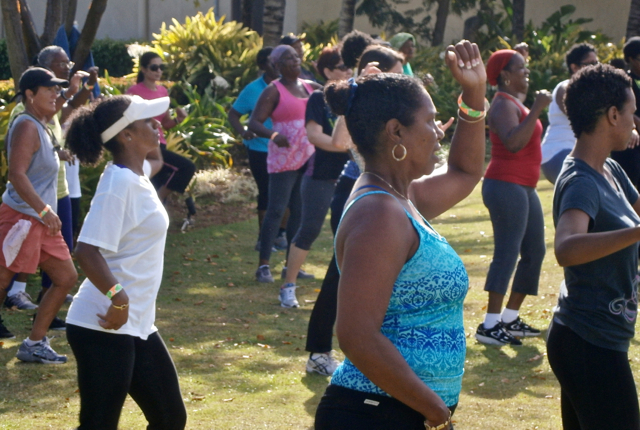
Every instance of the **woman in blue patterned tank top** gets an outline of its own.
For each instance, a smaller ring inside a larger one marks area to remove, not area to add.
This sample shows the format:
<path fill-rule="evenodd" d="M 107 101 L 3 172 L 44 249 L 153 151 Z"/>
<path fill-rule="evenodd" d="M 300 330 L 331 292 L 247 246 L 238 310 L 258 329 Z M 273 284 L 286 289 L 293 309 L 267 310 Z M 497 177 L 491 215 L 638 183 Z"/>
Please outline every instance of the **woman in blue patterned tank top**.
<path fill-rule="evenodd" d="M 338 296 L 337 336 L 346 359 L 336 371 L 316 413 L 316 429 L 451 429 L 451 415 L 458 403 L 466 348 L 461 306 L 468 288 L 468 277 L 462 262 L 444 238 L 437 233 L 426 220 L 443 213 L 468 195 L 482 176 L 484 156 L 484 115 L 486 74 L 477 46 L 466 41 L 447 47 L 445 60 L 454 77 L 462 85 L 462 101 L 457 128 L 453 136 L 446 174 L 428 177 L 438 160 L 439 142 L 444 136 L 433 102 L 418 80 L 398 74 L 376 74 L 353 81 L 327 85 L 324 96 L 334 113 L 345 116 L 347 127 L 365 163 L 365 169 L 355 185 L 336 236 L 336 255 L 341 274 Z"/>

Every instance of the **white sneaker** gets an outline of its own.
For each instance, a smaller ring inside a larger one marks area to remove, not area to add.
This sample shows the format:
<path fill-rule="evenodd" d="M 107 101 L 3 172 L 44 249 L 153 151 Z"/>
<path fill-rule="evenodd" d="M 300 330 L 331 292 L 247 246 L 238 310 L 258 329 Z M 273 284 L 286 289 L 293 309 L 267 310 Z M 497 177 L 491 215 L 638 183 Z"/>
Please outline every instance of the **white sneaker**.
<path fill-rule="evenodd" d="M 341 363 L 336 360 L 333 356 L 333 351 L 327 353 L 312 353 L 309 358 L 306 365 L 306 371 L 309 373 L 317 373 L 323 376 L 330 376 L 334 373 L 337 368 Z"/>
<path fill-rule="evenodd" d="M 287 308 L 298 307 L 299 303 L 297 300 L 295 293 L 296 285 L 291 283 L 289 283 L 284 285 L 284 286 L 280 288 L 279 299 L 282 307 Z"/>

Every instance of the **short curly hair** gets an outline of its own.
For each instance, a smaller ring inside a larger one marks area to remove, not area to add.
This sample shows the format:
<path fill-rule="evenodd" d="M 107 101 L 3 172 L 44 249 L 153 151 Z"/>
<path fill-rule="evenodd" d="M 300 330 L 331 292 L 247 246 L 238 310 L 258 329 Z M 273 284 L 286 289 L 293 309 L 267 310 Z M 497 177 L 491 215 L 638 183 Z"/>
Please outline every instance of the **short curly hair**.
<path fill-rule="evenodd" d="M 341 55 L 344 63 L 347 67 L 352 68 L 356 67 L 359 59 L 366 48 L 371 45 L 376 43 L 374 39 L 370 35 L 358 30 L 354 30 L 344 36 L 341 42 Z"/>
<path fill-rule="evenodd" d="M 621 110 L 628 98 L 627 90 L 631 88 L 632 81 L 625 72 L 606 64 L 597 65 L 584 67 L 574 74 L 567 87 L 564 102 L 570 125 L 577 139 L 584 133 L 588 134 L 593 132 L 600 117 L 606 114 L 611 107 Z"/>
<path fill-rule="evenodd" d="M 375 155 L 379 149 L 379 136 L 388 121 L 395 118 L 405 126 L 411 126 L 415 119 L 415 112 L 419 110 L 425 93 L 422 83 L 418 80 L 402 74 L 382 74 L 367 75 L 357 79 L 357 87 L 353 86 L 352 81 L 335 81 L 325 87 L 324 92 L 327 103 L 334 114 L 339 115 L 345 115 L 347 127 L 352 139 L 359 151 L 365 158 Z"/>
<path fill-rule="evenodd" d="M 582 61 L 589 53 L 593 52 L 597 54 L 596 48 L 592 45 L 587 43 L 579 43 L 573 45 L 566 54 L 565 57 L 566 64 L 570 74 L 572 73 L 571 64 L 575 64 L 580 66 Z"/>

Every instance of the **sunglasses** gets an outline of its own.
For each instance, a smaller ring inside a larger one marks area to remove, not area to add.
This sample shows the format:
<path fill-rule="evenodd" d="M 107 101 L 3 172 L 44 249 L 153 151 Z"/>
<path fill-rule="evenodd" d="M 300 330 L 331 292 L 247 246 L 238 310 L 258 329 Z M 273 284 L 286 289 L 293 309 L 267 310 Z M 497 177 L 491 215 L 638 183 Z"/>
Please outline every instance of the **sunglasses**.
<path fill-rule="evenodd" d="M 166 64 L 162 63 L 164 64 L 153 64 L 149 66 L 147 68 L 153 72 L 157 72 L 159 70 L 164 71 L 166 67 Z"/>
<path fill-rule="evenodd" d="M 350 69 L 349 68 L 349 67 L 344 64 L 342 64 L 334 66 L 331 70 L 337 69 L 344 72 Z"/>

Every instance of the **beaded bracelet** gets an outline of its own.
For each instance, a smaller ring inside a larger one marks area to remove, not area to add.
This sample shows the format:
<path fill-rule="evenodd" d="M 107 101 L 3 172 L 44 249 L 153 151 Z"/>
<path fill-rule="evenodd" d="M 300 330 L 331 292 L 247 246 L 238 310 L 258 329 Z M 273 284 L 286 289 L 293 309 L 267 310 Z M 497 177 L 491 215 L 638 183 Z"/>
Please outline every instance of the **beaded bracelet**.
<path fill-rule="evenodd" d="M 116 294 L 123 290 L 123 286 L 118 283 L 117 282 L 106 294 L 107 298 L 111 300 Z"/>
<path fill-rule="evenodd" d="M 43 210 L 39 213 L 39 217 L 42 219 L 51 209 L 51 207 L 48 203 Z"/>
<path fill-rule="evenodd" d="M 449 417 L 445 422 L 437 426 L 430 426 L 427 421 L 426 419 L 424 423 L 426 430 L 442 430 L 448 427 L 451 422 L 451 417 L 452 415 L 450 410 L 449 413 L 450 411 Z"/>
<path fill-rule="evenodd" d="M 458 101 L 458 105 L 461 111 L 472 118 L 476 118 L 484 115 L 488 111 L 490 106 L 489 102 L 485 97 L 484 111 L 475 110 L 466 105 L 462 99 L 462 94 L 459 95 Z"/>

